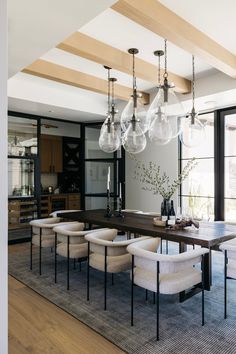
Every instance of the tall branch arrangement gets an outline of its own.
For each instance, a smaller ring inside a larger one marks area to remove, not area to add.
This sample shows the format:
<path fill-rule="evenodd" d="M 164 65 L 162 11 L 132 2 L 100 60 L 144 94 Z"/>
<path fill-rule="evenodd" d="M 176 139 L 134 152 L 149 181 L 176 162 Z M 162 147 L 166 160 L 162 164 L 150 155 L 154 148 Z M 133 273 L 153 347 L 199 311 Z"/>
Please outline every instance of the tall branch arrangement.
<path fill-rule="evenodd" d="M 182 173 L 178 175 L 177 179 L 175 179 L 171 184 L 169 176 L 167 176 L 166 172 L 161 173 L 160 166 L 155 163 L 151 161 L 147 163 L 138 160 L 134 157 L 132 157 L 135 162 L 134 178 L 142 183 L 143 185 L 142 189 L 148 191 L 152 192 L 154 194 L 159 194 L 165 199 L 170 199 L 177 189 L 188 176 L 191 170 L 197 165 L 197 161 L 193 158 L 189 160 L 185 167 L 183 168 Z"/>

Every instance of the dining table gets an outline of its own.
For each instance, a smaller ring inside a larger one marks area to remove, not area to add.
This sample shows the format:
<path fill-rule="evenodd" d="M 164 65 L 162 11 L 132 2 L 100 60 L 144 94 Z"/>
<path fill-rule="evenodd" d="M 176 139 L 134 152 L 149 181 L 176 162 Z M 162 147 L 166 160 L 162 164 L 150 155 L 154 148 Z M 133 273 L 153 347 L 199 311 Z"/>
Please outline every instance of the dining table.
<path fill-rule="evenodd" d="M 89 228 L 96 227 L 100 227 L 115 228 L 122 231 L 141 235 L 161 238 L 161 240 L 171 241 L 177 243 L 179 246 L 179 252 L 185 252 L 188 245 L 205 247 L 209 249 L 209 253 L 204 256 L 204 267 L 205 289 L 209 291 L 212 283 L 212 250 L 217 250 L 221 243 L 236 237 L 236 225 L 231 225 L 224 222 L 214 221 L 216 222 L 199 222 L 199 229 L 193 226 L 180 229 L 174 229 L 167 227 L 156 226 L 153 222 L 153 215 L 148 215 L 148 213 L 141 213 L 125 212 L 119 213 L 115 211 L 107 216 L 107 213 L 105 209 L 92 210 L 67 212 L 58 213 L 58 216 L 64 219 L 87 223 Z M 180 293 L 180 302 L 184 301 L 201 290 L 198 287 L 187 292 Z"/>

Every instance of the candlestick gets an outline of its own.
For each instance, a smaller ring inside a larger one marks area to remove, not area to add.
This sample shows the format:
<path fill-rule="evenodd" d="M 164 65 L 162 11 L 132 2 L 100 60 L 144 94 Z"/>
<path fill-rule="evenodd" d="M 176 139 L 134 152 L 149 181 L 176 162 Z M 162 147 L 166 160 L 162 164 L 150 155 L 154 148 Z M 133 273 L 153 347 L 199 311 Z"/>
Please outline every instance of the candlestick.
<path fill-rule="evenodd" d="M 123 218 L 124 216 L 122 212 L 122 187 L 120 182 L 119 187 L 119 191 L 118 206 L 118 217 L 122 217 Z"/>

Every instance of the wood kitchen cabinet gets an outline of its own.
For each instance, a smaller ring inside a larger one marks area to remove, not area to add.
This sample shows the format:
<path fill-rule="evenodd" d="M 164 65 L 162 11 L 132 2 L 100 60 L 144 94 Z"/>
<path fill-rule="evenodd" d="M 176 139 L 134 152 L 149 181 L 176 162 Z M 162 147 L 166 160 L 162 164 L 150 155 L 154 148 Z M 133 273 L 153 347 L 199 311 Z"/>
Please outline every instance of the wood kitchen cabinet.
<path fill-rule="evenodd" d="M 62 144 L 62 137 L 58 136 L 46 135 L 41 135 L 40 146 L 41 172 L 46 173 L 59 173 L 63 171 L 63 165 Z"/>

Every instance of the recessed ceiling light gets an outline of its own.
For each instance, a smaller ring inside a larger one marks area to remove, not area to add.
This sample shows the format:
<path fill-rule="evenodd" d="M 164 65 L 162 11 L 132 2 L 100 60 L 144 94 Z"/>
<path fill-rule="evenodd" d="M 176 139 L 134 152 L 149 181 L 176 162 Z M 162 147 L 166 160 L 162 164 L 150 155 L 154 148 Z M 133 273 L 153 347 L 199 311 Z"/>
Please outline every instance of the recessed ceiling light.
<path fill-rule="evenodd" d="M 50 113 L 54 113 L 54 111 L 52 110 L 47 111 Z"/>

